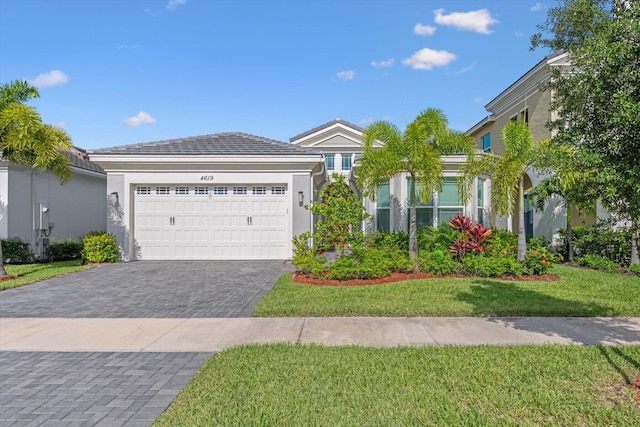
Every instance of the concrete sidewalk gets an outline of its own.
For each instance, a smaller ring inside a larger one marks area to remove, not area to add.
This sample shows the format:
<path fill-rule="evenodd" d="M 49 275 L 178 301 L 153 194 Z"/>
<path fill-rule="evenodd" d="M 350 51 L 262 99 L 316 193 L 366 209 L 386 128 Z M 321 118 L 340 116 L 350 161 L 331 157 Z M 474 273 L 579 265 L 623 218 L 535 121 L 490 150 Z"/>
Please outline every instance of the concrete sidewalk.
<path fill-rule="evenodd" d="M 356 345 L 380 347 L 435 345 L 496 345 L 527 344 L 640 345 L 640 318 L 557 318 L 547 317 L 481 318 L 378 318 L 336 317 L 330 318 L 307 318 L 153 319 L 0 318 L 0 351 L 93 352 L 212 352 L 240 344 L 284 342 L 306 344 L 312 343 L 328 345 Z"/>

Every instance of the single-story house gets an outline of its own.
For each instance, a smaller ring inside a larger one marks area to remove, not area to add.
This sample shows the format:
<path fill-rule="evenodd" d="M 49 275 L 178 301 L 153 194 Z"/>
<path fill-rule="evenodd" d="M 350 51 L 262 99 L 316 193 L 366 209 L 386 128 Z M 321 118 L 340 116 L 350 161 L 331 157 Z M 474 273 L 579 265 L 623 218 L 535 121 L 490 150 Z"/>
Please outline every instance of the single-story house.
<path fill-rule="evenodd" d="M 71 162 L 72 180 L 64 185 L 60 185 L 56 177 L 45 171 L 41 171 L 28 166 L 0 160 L 0 238 L 4 239 L 17 237 L 30 244 L 33 252 L 38 258 L 44 254 L 44 248 L 54 239 L 64 240 L 68 238 L 79 239 L 91 231 L 105 231 L 107 211 L 105 196 L 107 177 L 102 168 L 90 161 L 86 151 L 73 146 L 66 153 Z"/>

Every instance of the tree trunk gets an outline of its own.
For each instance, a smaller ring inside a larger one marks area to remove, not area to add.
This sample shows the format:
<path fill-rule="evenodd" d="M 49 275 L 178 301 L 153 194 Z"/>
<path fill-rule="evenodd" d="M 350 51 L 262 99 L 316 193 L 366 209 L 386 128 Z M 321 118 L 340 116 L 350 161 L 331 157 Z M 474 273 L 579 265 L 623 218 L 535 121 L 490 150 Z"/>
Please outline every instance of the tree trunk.
<path fill-rule="evenodd" d="M 638 251 L 638 229 L 639 225 L 637 220 L 633 220 L 631 230 L 631 255 L 630 264 L 640 264 L 640 261 Z"/>
<path fill-rule="evenodd" d="M 524 175 L 521 175 L 519 182 L 519 187 L 518 202 L 519 208 L 518 217 L 519 221 L 518 232 L 518 244 L 517 257 L 518 261 L 524 261 L 526 254 L 526 238 L 525 234 L 524 213 Z"/>
<path fill-rule="evenodd" d="M 571 220 L 572 220 L 571 210 L 571 206 L 568 202 L 566 206 L 567 212 L 566 216 L 567 224 L 566 228 L 567 250 L 567 260 L 572 263 L 574 259 L 573 246 L 573 241 L 572 243 L 573 236 Z"/>
<path fill-rule="evenodd" d="M 410 188 L 409 201 L 410 209 L 409 216 L 410 214 L 409 233 L 409 254 L 410 258 L 413 262 L 414 272 L 419 272 L 419 267 L 417 259 L 417 232 L 415 198 L 416 200 L 415 191 L 415 178 L 413 174 L 411 174 L 410 179 Z"/>
<path fill-rule="evenodd" d="M 0 276 L 5 276 L 7 275 L 6 271 L 4 267 L 4 260 L 2 250 L 2 246 L 0 243 Z"/>

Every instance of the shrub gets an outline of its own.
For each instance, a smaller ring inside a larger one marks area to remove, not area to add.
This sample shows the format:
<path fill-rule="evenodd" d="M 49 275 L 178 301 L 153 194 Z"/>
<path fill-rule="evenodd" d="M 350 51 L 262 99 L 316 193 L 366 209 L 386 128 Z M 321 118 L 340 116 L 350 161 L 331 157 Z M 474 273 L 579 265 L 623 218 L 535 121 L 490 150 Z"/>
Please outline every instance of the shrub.
<path fill-rule="evenodd" d="M 491 241 L 487 244 L 488 252 L 495 255 L 500 255 L 513 254 L 514 258 L 515 258 L 517 251 L 517 242 L 518 236 L 510 232 L 503 230 L 494 230 Z"/>
<path fill-rule="evenodd" d="M 640 276 L 640 264 L 631 264 L 630 266 L 629 264 L 628 271 L 631 273 L 633 273 L 639 276 Z"/>
<path fill-rule="evenodd" d="M 504 275 L 519 276 L 523 274 L 523 265 L 514 258 L 505 256 L 469 256 L 462 259 L 465 271 L 471 274 L 483 277 L 494 277 Z"/>
<path fill-rule="evenodd" d="M 388 257 L 390 258 L 392 265 L 392 270 L 399 272 L 407 272 L 413 270 L 413 264 L 409 257 L 408 250 L 402 250 L 398 249 L 387 252 Z"/>
<path fill-rule="evenodd" d="M 399 250 L 408 251 L 409 247 L 409 233 L 400 231 L 398 232 L 394 231 L 390 233 L 386 232 L 377 232 L 372 235 L 372 241 L 369 246 L 379 249 L 388 250 L 398 249 Z"/>
<path fill-rule="evenodd" d="M 363 250 L 358 267 L 358 277 L 363 278 L 370 279 L 388 276 L 393 269 L 393 260 L 388 254 L 381 250 L 376 249 Z"/>
<path fill-rule="evenodd" d="M 327 262 L 326 258 L 317 254 L 313 249 L 308 247 L 308 239 L 313 236 L 310 232 L 306 232 L 294 237 L 292 241 L 293 245 L 293 254 L 292 263 L 299 271 L 312 274 L 318 277 L 322 276 L 327 267 Z"/>
<path fill-rule="evenodd" d="M 551 253 L 544 247 L 536 249 L 528 249 L 525 257 L 524 266 L 524 273 L 528 275 L 541 275 L 546 274 L 553 264 L 560 261 L 560 257 Z"/>
<path fill-rule="evenodd" d="M 52 239 L 52 243 L 45 248 L 45 257 L 52 261 L 60 261 L 80 258 L 83 247 L 83 242 L 70 238 L 65 240 L 58 240 Z"/>
<path fill-rule="evenodd" d="M 347 255 L 343 255 L 330 265 L 327 275 L 328 279 L 341 280 L 345 280 L 354 279 L 359 277 L 359 268 L 355 261 L 354 257 Z"/>
<path fill-rule="evenodd" d="M 631 245 L 631 235 L 630 231 L 625 229 L 613 230 L 613 222 L 608 220 L 606 221 L 600 221 L 596 224 L 582 227 L 573 227 L 573 241 L 574 251 L 577 256 L 582 257 L 588 255 L 594 255 L 601 256 L 621 265 L 629 265 L 630 261 Z M 560 239 L 558 247 L 559 252 L 566 258 L 566 229 L 560 230 Z"/>
<path fill-rule="evenodd" d="M 579 265 L 588 267 L 599 270 L 603 270 L 609 272 L 614 272 L 621 267 L 620 265 L 614 262 L 609 259 L 599 255 L 584 255 L 586 256 L 577 257 L 576 261 Z"/>
<path fill-rule="evenodd" d="M 470 218 L 465 217 L 460 213 L 448 222 L 452 229 L 458 231 L 462 234 L 454 241 L 450 247 L 450 252 L 455 253 L 459 260 L 469 252 L 474 253 L 480 253 L 489 250 L 487 246 L 489 237 L 492 233 L 492 229 L 487 229 L 481 224 L 474 224 Z"/>
<path fill-rule="evenodd" d="M 452 259 L 450 255 L 440 250 L 436 250 L 432 252 L 428 252 L 424 251 L 420 253 L 419 260 L 421 271 L 436 275 L 445 275 L 455 273 L 461 270 L 461 266 L 459 263 Z"/>
<path fill-rule="evenodd" d="M 92 232 L 84 237 L 82 241 L 83 245 L 82 254 L 82 258 L 87 261 L 96 263 L 113 262 L 118 262 L 120 259 L 120 255 L 119 248 L 116 241 L 115 236 L 105 233 L 100 233 Z"/>
<path fill-rule="evenodd" d="M 29 243 L 25 242 L 20 237 L 16 237 L 1 241 L 3 260 L 4 263 L 32 263 L 35 259 Z"/>
<path fill-rule="evenodd" d="M 432 252 L 438 250 L 448 252 L 451 245 L 457 239 L 462 236 L 461 232 L 453 229 L 446 223 L 441 223 L 438 228 L 432 227 L 423 227 L 418 234 L 418 247 L 420 251 Z"/>
<path fill-rule="evenodd" d="M 549 245 L 549 244 L 544 236 L 538 236 L 536 237 L 529 237 L 527 240 L 527 249 L 536 249 L 534 250 L 543 249 L 548 249 Z"/>

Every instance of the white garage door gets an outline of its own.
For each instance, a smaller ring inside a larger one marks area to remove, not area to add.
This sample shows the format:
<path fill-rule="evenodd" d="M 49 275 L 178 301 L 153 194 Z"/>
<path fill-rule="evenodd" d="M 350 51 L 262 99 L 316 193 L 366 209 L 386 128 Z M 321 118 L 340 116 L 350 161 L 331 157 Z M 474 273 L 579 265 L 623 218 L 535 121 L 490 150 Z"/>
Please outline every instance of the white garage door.
<path fill-rule="evenodd" d="M 288 235 L 287 188 L 285 184 L 269 185 L 211 185 L 207 186 L 169 185 L 154 185 L 137 185 L 135 192 L 135 214 L 134 237 L 137 259 L 146 260 L 177 259 L 284 259 L 288 257 L 287 250 Z"/>

